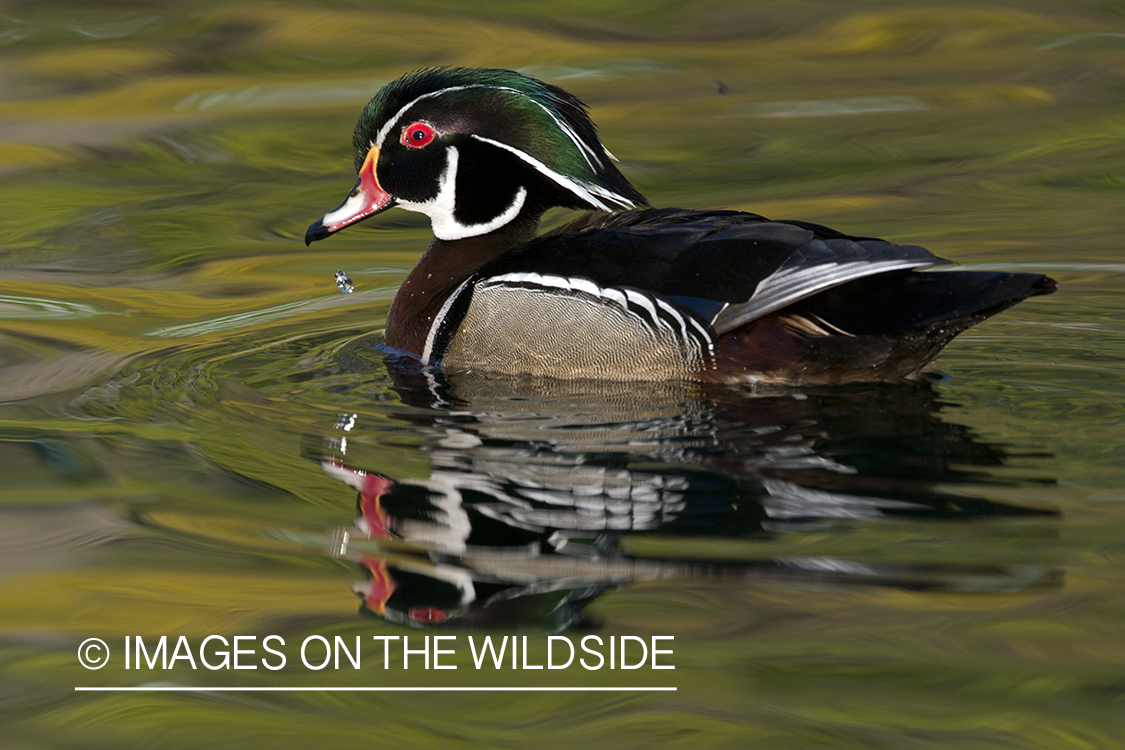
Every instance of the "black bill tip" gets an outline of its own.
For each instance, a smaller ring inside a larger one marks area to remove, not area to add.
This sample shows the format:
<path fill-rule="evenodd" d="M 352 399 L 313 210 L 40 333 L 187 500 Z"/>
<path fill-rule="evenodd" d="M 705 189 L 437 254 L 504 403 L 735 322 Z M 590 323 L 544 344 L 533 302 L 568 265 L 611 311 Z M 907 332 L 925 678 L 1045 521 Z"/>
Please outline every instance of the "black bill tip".
<path fill-rule="evenodd" d="M 324 225 L 323 220 L 318 220 L 308 227 L 305 236 L 305 241 L 307 247 L 314 241 L 323 239 L 333 233 Z"/>

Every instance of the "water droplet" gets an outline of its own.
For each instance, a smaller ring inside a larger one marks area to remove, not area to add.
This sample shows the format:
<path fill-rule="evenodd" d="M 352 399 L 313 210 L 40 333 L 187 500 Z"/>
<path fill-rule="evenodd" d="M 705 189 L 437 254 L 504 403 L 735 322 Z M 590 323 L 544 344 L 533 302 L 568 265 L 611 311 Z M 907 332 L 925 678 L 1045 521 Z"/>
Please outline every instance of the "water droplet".
<path fill-rule="evenodd" d="M 334 275 L 335 282 L 340 292 L 348 295 L 354 291 L 354 284 L 350 278 L 341 270 L 337 270 Z"/>

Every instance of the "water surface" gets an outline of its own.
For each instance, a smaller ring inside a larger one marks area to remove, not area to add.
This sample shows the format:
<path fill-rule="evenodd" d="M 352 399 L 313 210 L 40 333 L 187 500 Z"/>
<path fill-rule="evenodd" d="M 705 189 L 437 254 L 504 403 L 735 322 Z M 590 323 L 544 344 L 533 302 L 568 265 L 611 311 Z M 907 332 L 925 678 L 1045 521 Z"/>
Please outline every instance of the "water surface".
<path fill-rule="evenodd" d="M 14 747 L 266 747 L 376 741 L 441 746 L 568 746 L 1115 747 L 1121 731 L 1124 598 L 1123 417 L 1122 197 L 1125 184 L 1125 25 L 1112 4 L 1030 2 L 987 5 L 706 3 L 495 5 L 473 13 L 436 1 L 409 4 L 149 3 L 110 7 L 9 2 L 0 7 L 0 572 L 4 722 Z M 380 336 L 389 302 L 430 234 L 421 216 L 393 211 L 307 250 L 302 233 L 351 186 L 350 132 L 361 106 L 382 84 L 415 67 L 440 64 L 514 67 L 566 87 L 584 99 L 627 176 L 657 205 L 737 208 L 925 246 L 970 268 L 1045 272 L 1061 281 L 1057 295 L 1031 300 L 960 336 L 938 359 L 942 376 L 926 382 L 767 392 L 669 385 L 566 384 L 430 374 L 384 354 Z M 673 638 L 675 671 L 475 669 L 467 637 Z M 124 637 L 187 639 L 194 649 L 210 634 L 285 638 L 291 658 L 284 670 L 124 669 Z M 456 670 L 304 669 L 291 647 L 308 638 L 457 635 Z M 75 693 L 86 686 L 673 686 L 675 693 Z M 87 637 L 103 638 L 114 652 L 107 669 L 83 670 L 74 653 Z M 354 294 L 336 290 L 337 269 L 354 281 Z"/>

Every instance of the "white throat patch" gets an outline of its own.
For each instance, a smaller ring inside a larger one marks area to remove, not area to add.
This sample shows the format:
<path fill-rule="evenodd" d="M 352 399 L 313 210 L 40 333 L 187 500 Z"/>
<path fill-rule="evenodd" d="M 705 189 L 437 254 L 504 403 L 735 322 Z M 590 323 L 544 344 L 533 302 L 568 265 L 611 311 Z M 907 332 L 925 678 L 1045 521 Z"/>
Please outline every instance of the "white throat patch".
<path fill-rule="evenodd" d="M 510 205 L 500 214 L 491 220 L 477 224 L 462 224 L 455 218 L 454 211 L 456 203 L 456 180 L 459 161 L 459 154 L 456 147 L 450 146 L 446 148 L 447 159 L 445 168 L 439 180 L 438 194 L 433 198 L 424 202 L 398 201 L 399 207 L 426 215 L 431 219 L 432 231 L 437 238 L 444 240 L 457 240 L 489 233 L 506 225 L 517 217 L 526 200 L 527 192 L 524 186 L 520 186 Z"/>

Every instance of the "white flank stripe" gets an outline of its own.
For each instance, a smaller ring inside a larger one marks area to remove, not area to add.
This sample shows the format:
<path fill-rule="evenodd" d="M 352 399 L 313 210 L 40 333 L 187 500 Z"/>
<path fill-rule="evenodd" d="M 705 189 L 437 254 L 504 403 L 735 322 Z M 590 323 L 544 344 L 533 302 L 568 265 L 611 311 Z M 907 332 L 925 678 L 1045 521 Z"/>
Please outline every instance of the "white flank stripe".
<path fill-rule="evenodd" d="M 601 292 L 604 297 L 614 300 L 620 306 L 623 311 L 628 312 L 627 298 L 621 291 L 614 288 L 602 288 Z"/>
<path fill-rule="evenodd" d="M 525 282 L 538 284 L 544 286 L 569 290 L 576 288 L 578 283 L 583 282 L 590 285 L 599 291 L 593 292 L 588 292 L 602 297 L 601 288 L 586 279 L 571 278 L 554 275 L 545 275 L 532 272 L 513 272 L 488 278 L 485 283 L 492 284 L 506 282 L 513 282 L 518 283 Z"/>
<path fill-rule="evenodd" d="M 580 291 L 594 297 L 615 303 L 624 314 L 640 320 L 646 325 L 663 328 L 679 338 L 684 345 L 694 341 L 687 327 L 688 322 L 698 331 L 701 341 L 697 343 L 700 349 L 706 347 L 708 353 L 714 354 L 714 341 L 706 327 L 689 315 L 685 315 L 667 302 L 656 297 L 650 298 L 634 290 L 611 287 L 601 287 L 589 279 L 540 274 L 532 272 L 512 272 L 483 279 L 480 283 L 484 286 L 501 286 L 507 284 L 530 283 L 545 287 L 570 291 Z M 428 360 L 435 332 L 447 313 L 452 302 L 448 301 L 443 307 L 429 335 L 424 356 Z M 680 328 L 679 332 L 656 310 L 657 305 L 679 322 Z M 630 301 L 648 312 L 649 320 L 636 314 L 629 307 Z M 458 296 L 464 284 L 452 296 Z"/>
<path fill-rule="evenodd" d="M 689 320 L 696 329 L 698 329 L 703 338 L 707 343 L 708 352 L 714 354 L 714 342 L 709 332 L 697 321 L 693 318 L 689 318 Z"/>
<path fill-rule="evenodd" d="M 683 327 L 683 336 L 685 340 L 688 338 L 688 332 L 686 328 L 686 323 L 690 323 L 700 334 L 705 342 L 710 353 L 714 353 L 714 342 L 711 335 L 705 327 L 691 315 L 684 315 L 670 305 L 662 299 L 656 298 L 657 304 L 666 309 L 680 321 Z"/>
<path fill-rule="evenodd" d="M 430 364 L 433 347 L 436 334 L 448 314 L 451 307 L 460 295 L 470 280 L 466 280 L 448 297 L 435 317 L 428 334 L 422 355 L 423 363 Z"/>
<path fill-rule="evenodd" d="M 545 275 L 532 272 L 512 272 L 488 278 L 482 282 L 488 285 L 501 285 L 505 283 L 531 283 L 546 287 L 571 291 L 580 291 L 596 298 L 614 302 L 626 314 L 632 314 L 628 309 L 627 301 L 624 290 L 601 287 L 591 280 L 577 277 L 565 277 L 554 275 Z"/>
<path fill-rule="evenodd" d="M 594 296 L 600 297 L 604 296 L 602 288 L 587 279 L 579 278 L 574 278 L 570 280 L 572 288 L 585 292 Z"/>
<path fill-rule="evenodd" d="M 519 282 L 531 282 L 545 284 L 546 280 L 542 275 L 532 272 L 524 273 L 510 273 L 499 277 L 495 277 L 496 280 L 507 280 Z"/>
<path fill-rule="evenodd" d="M 686 341 L 689 335 L 684 318 L 678 311 L 666 302 L 658 298 L 654 298 L 657 305 L 669 313 L 680 324 L 682 338 Z"/>
<path fill-rule="evenodd" d="M 650 315 L 654 327 L 661 326 L 668 330 L 672 330 L 669 325 L 661 321 L 654 305 L 648 298 L 641 294 L 632 290 L 623 290 L 630 301 L 646 310 Z"/>

